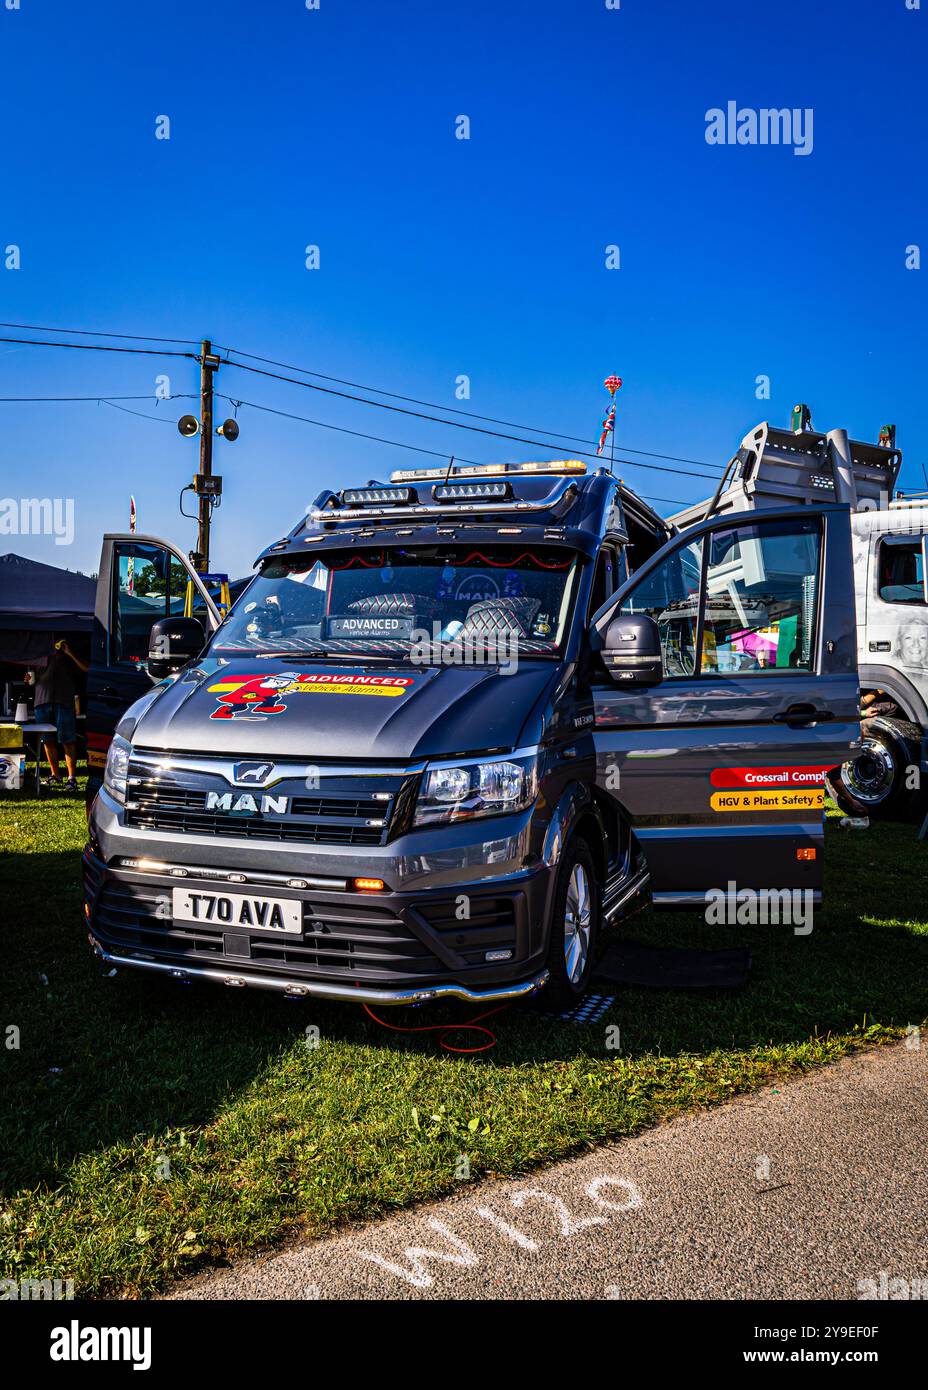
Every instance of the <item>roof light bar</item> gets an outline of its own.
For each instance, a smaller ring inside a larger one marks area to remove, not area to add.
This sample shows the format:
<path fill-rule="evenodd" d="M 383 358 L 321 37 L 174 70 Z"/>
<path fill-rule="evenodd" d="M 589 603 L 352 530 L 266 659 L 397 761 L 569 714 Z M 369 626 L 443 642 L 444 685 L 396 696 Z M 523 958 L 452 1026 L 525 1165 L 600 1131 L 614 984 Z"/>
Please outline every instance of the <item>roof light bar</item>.
<path fill-rule="evenodd" d="M 411 487 L 367 487 L 369 488 L 347 489 L 340 492 L 340 500 L 343 505 L 348 506 L 387 504 L 406 504 L 417 500 L 416 494 Z"/>
<path fill-rule="evenodd" d="M 440 481 L 473 477 L 525 474 L 586 474 L 586 464 L 582 461 L 573 459 L 536 462 L 453 466 L 450 471 L 446 468 L 430 468 L 419 470 L 398 470 L 391 473 L 391 483 L 420 480 Z"/>
<path fill-rule="evenodd" d="M 504 481 L 488 481 L 486 482 L 466 482 L 442 484 L 435 485 L 432 489 L 432 496 L 437 501 L 464 501 L 485 498 L 506 498 L 511 496 L 511 485 Z"/>

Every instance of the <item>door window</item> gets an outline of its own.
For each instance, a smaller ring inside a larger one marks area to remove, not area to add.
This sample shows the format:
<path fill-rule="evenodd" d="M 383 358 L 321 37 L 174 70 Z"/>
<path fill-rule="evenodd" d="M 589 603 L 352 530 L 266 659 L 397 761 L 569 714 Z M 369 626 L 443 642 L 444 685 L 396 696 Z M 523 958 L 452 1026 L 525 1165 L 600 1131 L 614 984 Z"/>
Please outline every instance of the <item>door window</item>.
<path fill-rule="evenodd" d="M 763 522 L 722 529 L 711 533 L 707 566 L 701 672 L 716 675 L 740 675 L 764 671 L 813 670 L 821 540 L 821 529 L 818 519 Z"/>
<path fill-rule="evenodd" d="M 884 602 L 900 604 L 925 604 L 923 556 L 923 537 L 907 537 L 903 538 L 882 538 L 879 543 L 878 556 L 879 596 Z"/>
<path fill-rule="evenodd" d="M 698 608 L 703 541 L 699 540 L 675 549 L 653 570 L 647 574 L 626 598 L 619 611 L 623 615 L 649 614 L 657 624 L 660 634 L 664 677 L 691 676 L 695 675 L 698 623 Z"/>
<path fill-rule="evenodd" d="M 114 594 L 111 659 L 114 664 L 144 667 L 147 663 L 150 629 L 155 622 L 165 617 L 183 613 L 188 573 L 181 562 L 169 550 L 141 543 L 123 543 L 116 547 L 114 558 Z"/>
<path fill-rule="evenodd" d="M 821 521 L 816 518 L 750 523 L 721 527 L 704 538 L 677 547 L 623 599 L 620 615 L 649 614 L 657 624 L 660 635 L 664 677 L 722 676 L 781 671 L 809 671 L 814 668 L 821 546 Z"/>

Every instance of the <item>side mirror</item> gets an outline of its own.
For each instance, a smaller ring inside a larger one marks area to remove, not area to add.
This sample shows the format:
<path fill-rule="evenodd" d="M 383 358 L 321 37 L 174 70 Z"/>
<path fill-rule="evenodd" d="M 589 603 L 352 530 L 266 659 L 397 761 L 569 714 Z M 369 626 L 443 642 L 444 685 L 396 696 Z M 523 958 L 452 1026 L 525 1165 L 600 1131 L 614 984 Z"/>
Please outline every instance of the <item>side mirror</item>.
<path fill-rule="evenodd" d="M 155 680 L 160 680 L 179 671 L 200 654 L 205 643 L 204 629 L 199 619 L 192 617 L 174 617 L 160 620 L 152 626 L 149 642 L 148 671 Z"/>
<path fill-rule="evenodd" d="M 612 678 L 616 683 L 630 685 L 654 685 L 664 677 L 659 626 L 649 614 L 615 617 L 607 628 L 602 658 Z"/>

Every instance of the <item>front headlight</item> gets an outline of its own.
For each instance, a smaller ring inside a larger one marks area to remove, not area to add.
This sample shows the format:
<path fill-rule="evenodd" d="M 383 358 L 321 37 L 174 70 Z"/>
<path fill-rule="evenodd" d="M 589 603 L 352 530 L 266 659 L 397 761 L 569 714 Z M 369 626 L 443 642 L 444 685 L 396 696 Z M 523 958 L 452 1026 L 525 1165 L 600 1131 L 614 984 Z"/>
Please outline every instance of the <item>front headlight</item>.
<path fill-rule="evenodd" d="M 452 822 L 522 810 L 532 804 L 537 794 L 537 754 L 527 756 L 479 761 L 458 762 L 434 766 L 426 770 L 418 797 L 414 821 L 416 825 Z"/>
<path fill-rule="evenodd" d="M 115 735 L 111 741 L 107 756 L 103 781 L 104 788 L 113 799 L 121 804 L 125 804 L 126 794 L 126 783 L 129 760 L 133 745 L 119 735 Z"/>

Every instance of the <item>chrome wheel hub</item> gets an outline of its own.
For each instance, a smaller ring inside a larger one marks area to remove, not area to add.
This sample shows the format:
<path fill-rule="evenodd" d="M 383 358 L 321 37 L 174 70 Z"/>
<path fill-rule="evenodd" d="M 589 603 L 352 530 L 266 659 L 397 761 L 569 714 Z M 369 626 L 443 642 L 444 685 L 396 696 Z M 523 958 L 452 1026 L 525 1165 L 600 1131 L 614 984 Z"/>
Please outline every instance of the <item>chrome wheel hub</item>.
<path fill-rule="evenodd" d="M 575 984 L 582 978 L 589 953 L 592 917 L 592 902 L 589 882 L 585 868 L 579 863 L 573 867 L 566 897 L 564 935 L 566 975 L 571 983 Z"/>
<path fill-rule="evenodd" d="M 860 752 L 854 761 L 843 766 L 840 775 L 845 788 L 859 801 L 866 804 L 876 805 L 883 801 L 893 786 L 896 770 L 895 760 L 890 749 L 883 744 L 870 738 L 864 738 Z"/>

